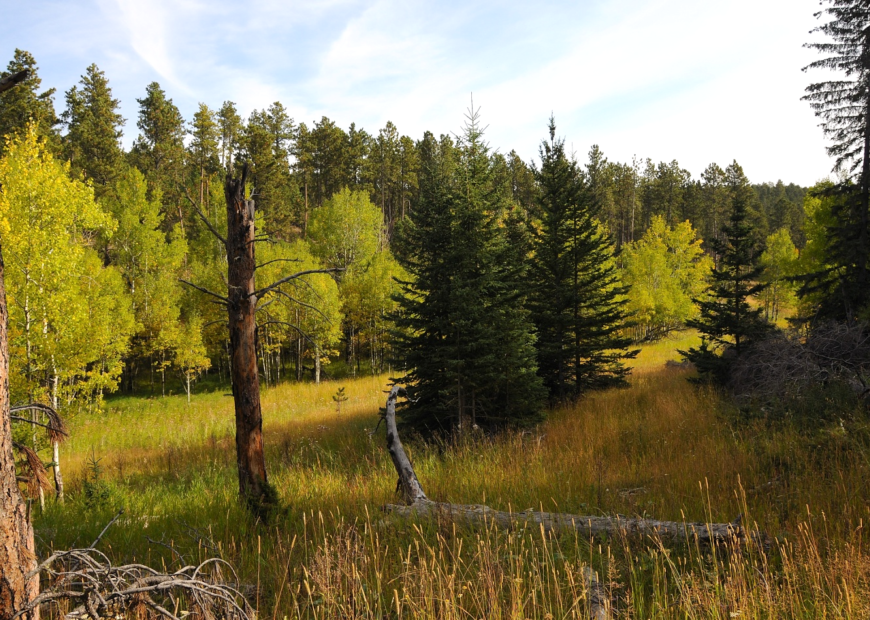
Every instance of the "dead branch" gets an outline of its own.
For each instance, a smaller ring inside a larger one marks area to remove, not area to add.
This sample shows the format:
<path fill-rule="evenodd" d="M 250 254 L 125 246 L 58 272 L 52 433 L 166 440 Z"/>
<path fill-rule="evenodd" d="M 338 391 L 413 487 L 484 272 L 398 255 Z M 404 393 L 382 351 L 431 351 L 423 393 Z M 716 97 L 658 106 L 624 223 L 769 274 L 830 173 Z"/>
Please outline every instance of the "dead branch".
<path fill-rule="evenodd" d="M 10 415 L 10 418 L 14 420 L 45 428 L 49 431 L 49 436 L 51 441 L 60 443 L 69 436 L 63 420 L 60 416 L 52 407 L 39 403 L 29 403 L 31 404 L 15 406 L 10 408 L 10 414 L 28 410 L 34 410 L 42 412 L 48 417 L 49 423 L 45 424 L 26 418 L 20 416 Z"/>
<path fill-rule="evenodd" d="M 28 478 L 28 489 L 32 497 L 39 493 L 39 488 L 50 489 L 51 487 L 48 477 L 48 473 L 38 454 L 32 449 L 25 445 L 17 442 L 13 442 L 13 447 L 21 453 L 24 457 L 27 468 L 31 474 Z"/>
<path fill-rule="evenodd" d="M 612 610 L 612 603 L 605 590 L 600 583 L 596 573 L 590 566 L 584 566 L 582 572 L 587 593 L 587 598 L 591 620 L 608 620 L 613 617 Z"/>
<path fill-rule="evenodd" d="M 1 93 L 11 88 L 27 79 L 30 73 L 29 69 L 26 69 L 19 72 L 0 78 L 0 93 Z"/>
<path fill-rule="evenodd" d="M 90 548 L 56 552 L 29 574 L 30 578 L 40 573 L 52 584 L 26 606 L 17 612 L 13 619 L 25 616 L 35 609 L 65 601 L 70 602 L 75 606 L 72 612 L 66 614 L 66 618 L 107 618 L 129 613 L 133 617 L 160 617 L 177 620 L 186 616 L 185 611 L 206 618 L 223 618 L 237 620 L 251 620 L 255 613 L 238 588 L 238 578 L 232 567 L 223 560 L 215 558 L 209 559 L 196 566 L 190 565 L 171 573 L 161 573 L 141 564 L 114 566 L 106 555 L 95 549 Z M 232 583 L 227 583 L 223 576 L 224 571 L 231 575 Z"/>
<path fill-rule="evenodd" d="M 525 523 L 534 524 L 547 532 L 556 531 L 575 530 L 587 536 L 599 538 L 616 535 L 647 536 L 663 539 L 694 541 L 705 544 L 739 541 L 747 538 L 759 542 L 766 542 L 766 537 L 757 533 L 748 531 L 739 525 L 739 520 L 733 523 L 678 522 L 639 518 L 591 516 L 531 511 L 515 512 L 498 511 L 484 505 L 465 505 L 431 501 L 426 496 L 406 455 L 397 431 L 395 416 L 397 398 L 406 394 L 402 386 L 394 385 L 388 396 L 384 418 L 387 426 L 387 446 L 399 477 L 399 484 L 406 505 L 386 505 L 384 511 L 408 518 L 424 516 L 447 520 L 471 526 L 479 526 L 494 523 L 502 528 L 512 529 Z"/>
<path fill-rule="evenodd" d="M 817 327 L 803 340 L 796 335 L 780 335 L 755 344 L 751 349 L 735 361 L 730 374 L 730 386 L 737 396 L 776 400 L 799 396 L 809 388 L 833 381 L 840 381 L 848 384 L 857 395 L 863 398 L 870 394 L 870 330 L 865 324 L 857 323 L 838 324 L 831 323 Z"/>
<path fill-rule="evenodd" d="M 295 303 L 313 311 L 320 315 L 327 323 L 332 324 L 332 322 L 321 310 L 310 304 L 301 301 L 293 297 L 284 291 L 279 288 L 274 290 L 274 292 L 288 299 L 291 303 Z"/>
<path fill-rule="evenodd" d="M 196 212 L 212 234 L 226 247 L 227 245 L 227 241 L 217 230 L 206 217 L 202 212 L 197 203 L 190 194 L 189 189 L 185 186 L 185 194 Z"/>
<path fill-rule="evenodd" d="M 255 269 L 259 269 L 273 263 L 278 262 L 301 262 L 301 259 L 285 258 L 277 258 L 275 259 L 269 260 L 261 264 L 256 265 Z"/>
<path fill-rule="evenodd" d="M 180 282 L 200 291 L 216 298 L 223 304 L 225 305 L 229 303 L 228 298 L 197 285 L 183 279 L 179 279 L 179 283 Z"/>
<path fill-rule="evenodd" d="M 253 292 L 251 295 L 257 297 L 258 299 L 271 292 L 281 285 L 306 275 L 315 274 L 321 274 L 334 273 L 344 271 L 344 268 L 325 268 L 319 269 L 305 270 L 285 277 L 278 280 L 267 286 Z"/>

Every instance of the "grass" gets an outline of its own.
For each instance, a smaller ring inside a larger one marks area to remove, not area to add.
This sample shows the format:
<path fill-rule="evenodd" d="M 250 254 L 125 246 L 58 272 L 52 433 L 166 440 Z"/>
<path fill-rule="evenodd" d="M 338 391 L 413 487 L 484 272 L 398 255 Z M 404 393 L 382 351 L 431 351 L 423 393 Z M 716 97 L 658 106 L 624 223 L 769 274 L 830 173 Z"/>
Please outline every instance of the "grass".
<path fill-rule="evenodd" d="M 395 474 L 384 446 L 383 429 L 372 438 L 387 383 L 386 376 L 321 384 L 287 384 L 263 391 L 267 466 L 285 507 L 269 524 L 253 521 L 237 504 L 231 398 L 219 393 L 197 395 L 189 407 L 184 397 L 112 399 L 105 413 L 75 419 L 62 455 L 70 496 L 65 506 L 51 504 L 35 521 L 42 550 L 89 544 L 120 506 L 126 513 L 99 545 L 116 560 L 171 566 L 182 560 L 165 546 L 184 554 L 183 562 L 216 553 L 233 563 L 261 617 L 278 618 L 586 618 L 582 566 L 592 565 L 605 581 L 624 618 L 870 618 L 870 556 L 863 526 L 870 516 L 870 451 L 863 436 L 845 428 L 808 437 L 788 428 L 740 421 L 716 392 L 689 384 L 686 370 L 664 365 L 696 340 L 689 334 L 642 348 L 628 388 L 592 394 L 573 407 L 556 410 L 538 430 L 493 438 L 479 437 L 447 446 L 408 445 L 421 482 L 431 499 L 519 510 L 530 508 L 585 514 L 643 514 L 662 519 L 729 522 L 742 512 L 745 522 L 776 538 L 770 549 L 701 549 L 690 540 L 671 548 L 656 540 L 587 540 L 577 535 L 550 536 L 530 527 L 507 532 L 492 528 L 469 532 L 445 522 L 386 522 L 379 507 L 395 500 Z M 331 397 L 341 385 L 349 398 L 338 415 Z"/>

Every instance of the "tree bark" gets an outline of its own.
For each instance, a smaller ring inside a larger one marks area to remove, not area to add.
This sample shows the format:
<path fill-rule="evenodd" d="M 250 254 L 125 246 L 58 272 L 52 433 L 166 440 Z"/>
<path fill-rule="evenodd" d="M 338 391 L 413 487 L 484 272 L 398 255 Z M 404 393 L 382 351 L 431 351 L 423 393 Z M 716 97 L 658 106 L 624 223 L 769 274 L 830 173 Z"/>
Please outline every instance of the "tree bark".
<path fill-rule="evenodd" d="M 228 312 L 231 354 L 231 373 L 235 412 L 237 458 L 240 495 L 249 500 L 262 501 L 267 491 L 267 478 L 263 447 L 262 424 L 256 341 L 257 337 L 255 315 L 257 299 L 255 293 L 255 201 L 245 199 L 246 165 L 240 179 L 228 177 L 224 188 L 227 204 Z"/>
<path fill-rule="evenodd" d="M 513 529 L 527 523 L 534 524 L 548 532 L 575 530 L 586 536 L 600 538 L 616 535 L 641 536 L 646 535 L 662 539 L 697 541 L 702 545 L 748 539 L 766 544 L 766 537 L 762 534 L 745 530 L 737 523 L 712 523 L 661 521 L 643 518 L 589 516 L 531 511 L 515 512 L 498 511 L 484 505 L 465 505 L 431 501 L 426 496 L 406 455 L 397 431 L 395 418 L 396 402 L 399 396 L 406 395 L 403 386 L 394 385 L 387 399 L 385 418 L 387 430 L 387 447 L 399 477 L 399 487 L 406 505 L 385 505 L 385 511 L 407 518 L 420 517 L 432 517 L 472 526 L 484 526 L 494 523 L 503 529 Z"/>
<path fill-rule="evenodd" d="M 27 507 L 20 493 L 15 470 L 10 413 L 9 386 L 8 318 L 5 292 L 3 259 L 0 252 L 0 620 L 8 620 L 39 594 L 39 577 L 27 579 L 27 573 L 36 568 L 34 535 Z M 38 612 L 33 612 L 31 618 L 38 618 Z"/>

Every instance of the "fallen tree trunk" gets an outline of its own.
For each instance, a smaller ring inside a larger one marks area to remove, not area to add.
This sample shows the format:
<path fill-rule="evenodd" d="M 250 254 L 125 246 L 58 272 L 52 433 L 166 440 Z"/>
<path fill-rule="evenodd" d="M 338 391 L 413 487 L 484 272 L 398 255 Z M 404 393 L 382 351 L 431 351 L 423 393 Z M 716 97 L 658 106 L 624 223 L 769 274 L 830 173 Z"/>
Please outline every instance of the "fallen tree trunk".
<path fill-rule="evenodd" d="M 733 523 L 715 523 L 662 521 L 644 518 L 593 516 L 531 511 L 509 512 L 496 510 L 484 505 L 466 505 L 432 501 L 427 498 L 401 443 L 396 426 L 395 414 L 397 398 L 406 394 L 401 386 L 396 385 L 391 389 L 387 401 L 385 416 L 387 431 L 387 446 L 399 477 L 397 488 L 401 489 L 405 505 L 385 505 L 384 511 L 407 518 L 422 517 L 442 519 L 470 526 L 485 525 L 494 523 L 502 528 L 510 529 L 527 524 L 537 525 L 547 532 L 573 530 L 590 537 L 609 537 L 614 535 L 651 536 L 661 539 L 696 541 L 702 544 L 718 543 L 748 539 L 763 543 L 764 537 L 756 532 L 749 532 L 739 524 L 740 519 Z"/>

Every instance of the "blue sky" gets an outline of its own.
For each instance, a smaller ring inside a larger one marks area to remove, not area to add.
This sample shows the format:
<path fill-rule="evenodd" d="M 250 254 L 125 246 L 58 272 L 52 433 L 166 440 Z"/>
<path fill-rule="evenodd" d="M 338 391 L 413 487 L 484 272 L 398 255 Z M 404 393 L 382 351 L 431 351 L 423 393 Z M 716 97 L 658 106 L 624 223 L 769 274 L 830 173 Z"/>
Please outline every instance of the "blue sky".
<path fill-rule="evenodd" d="M 4 65 L 17 47 L 35 54 L 44 86 L 58 88 L 57 107 L 62 108 L 63 95 L 93 61 L 105 71 L 127 119 L 124 141 L 129 145 L 136 136 L 137 102 L 149 82 L 158 80 L 188 120 L 200 101 L 216 109 L 225 100 L 234 100 L 244 115 L 280 99 L 298 123 L 328 116 L 346 129 L 352 121 L 374 134 L 390 119 L 402 133 L 418 139 L 426 129 L 438 134 L 459 131 L 472 93 L 482 115 L 490 145 L 504 152 L 514 149 L 527 161 L 535 158 L 551 112 L 555 115 L 558 132 L 583 160 L 591 144 L 598 144 L 610 160 L 630 161 L 633 156 L 678 162 L 697 177 L 709 162 L 740 162 L 751 180 L 810 184 L 829 175 L 831 165 L 817 120 L 801 97 L 806 84 L 821 77 L 800 72 L 816 56 L 801 47 L 815 23 L 818 0 L 599 0 L 516 2 L 418 2 L 414 0 L 71 0 L 0 0 L 0 14 L 17 28 L 4 28 L 0 48 Z"/>

